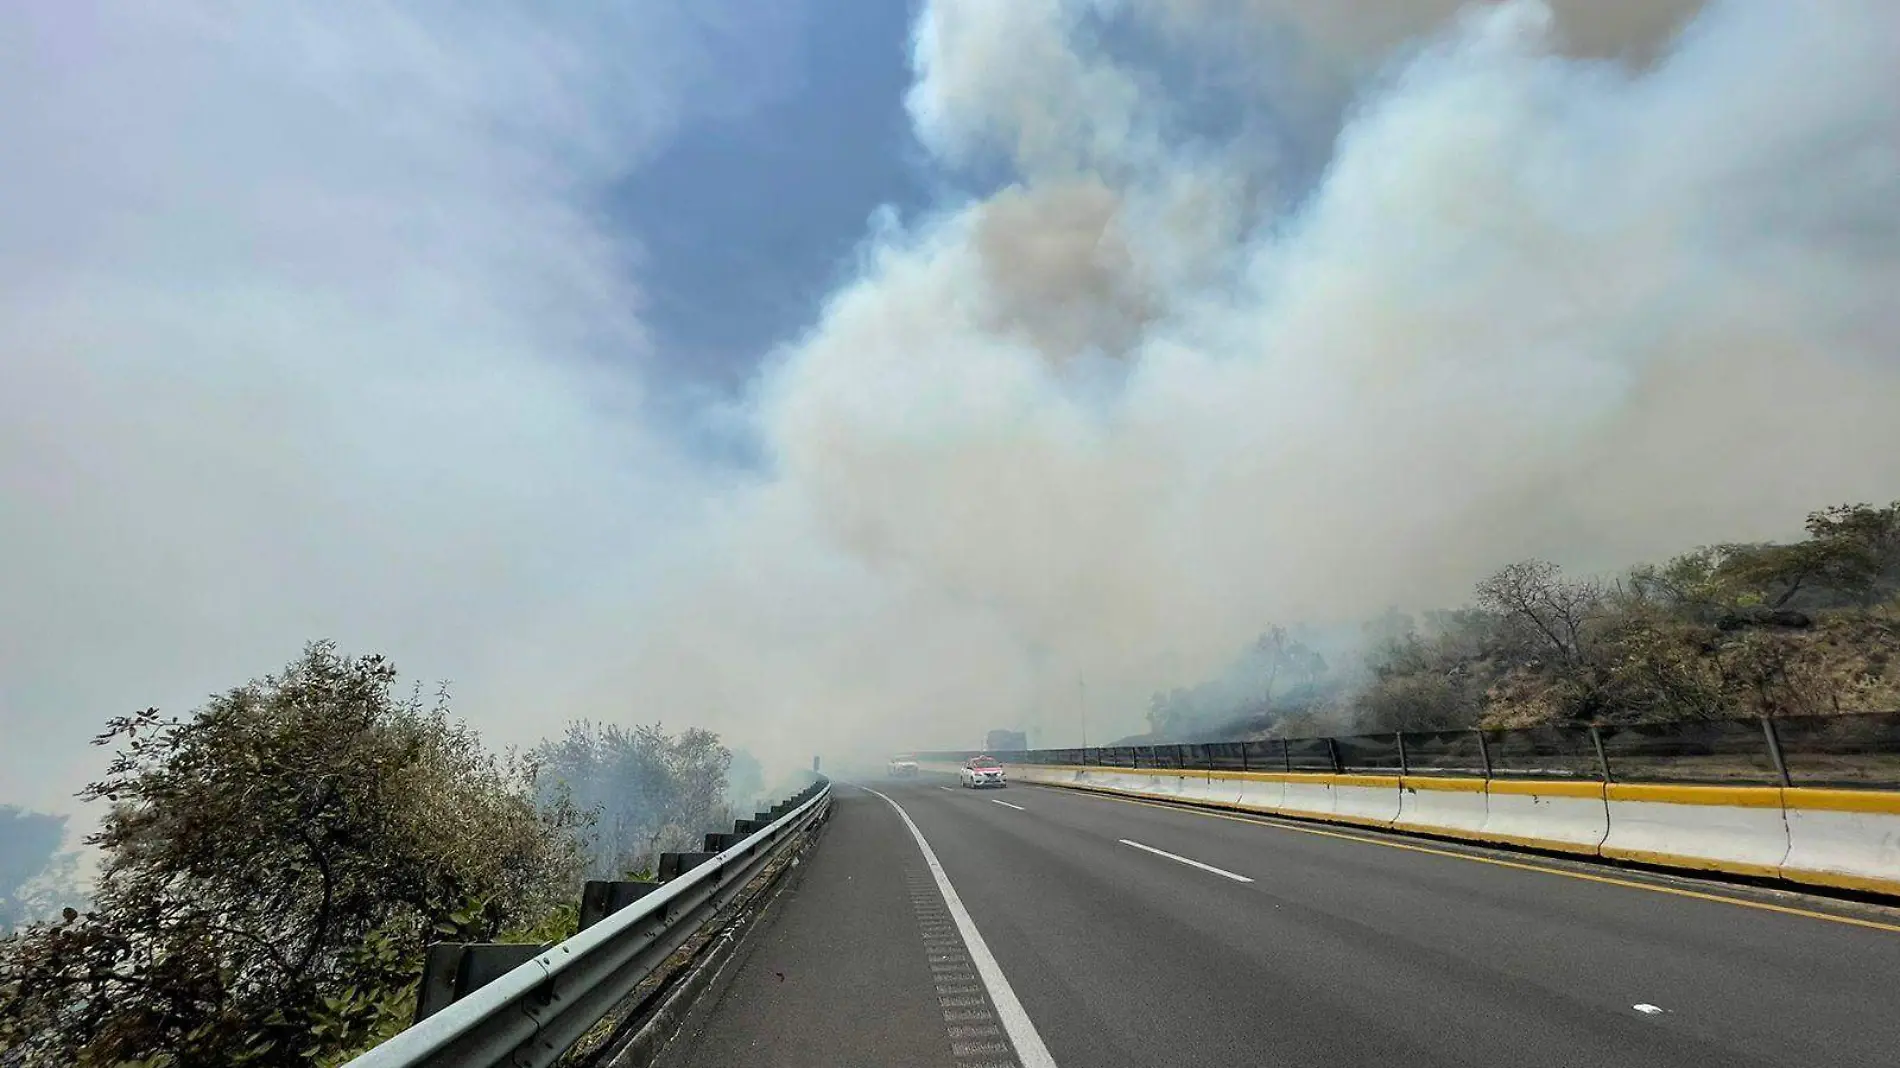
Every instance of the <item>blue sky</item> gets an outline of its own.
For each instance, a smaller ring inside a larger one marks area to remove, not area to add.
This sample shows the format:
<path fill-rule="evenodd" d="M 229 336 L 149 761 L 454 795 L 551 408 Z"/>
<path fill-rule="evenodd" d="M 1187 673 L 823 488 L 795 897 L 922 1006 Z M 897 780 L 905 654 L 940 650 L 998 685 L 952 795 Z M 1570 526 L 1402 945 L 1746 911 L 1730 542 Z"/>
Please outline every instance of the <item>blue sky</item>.
<path fill-rule="evenodd" d="M 747 48 L 748 58 L 774 68 L 773 86 L 752 107 L 681 128 L 610 193 L 609 211 L 641 253 L 636 270 L 643 280 L 642 318 L 655 336 L 665 371 L 683 388 L 731 392 L 745 380 L 765 351 L 810 326 L 825 295 L 849 275 L 853 251 L 864 238 L 872 212 L 886 204 L 909 216 L 929 203 L 937 179 L 914 136 L 902 102 L 909 82 L 910 6 L 899 2 L 846 4 L 798 0 L 795 34 L 764 33 Z"/>

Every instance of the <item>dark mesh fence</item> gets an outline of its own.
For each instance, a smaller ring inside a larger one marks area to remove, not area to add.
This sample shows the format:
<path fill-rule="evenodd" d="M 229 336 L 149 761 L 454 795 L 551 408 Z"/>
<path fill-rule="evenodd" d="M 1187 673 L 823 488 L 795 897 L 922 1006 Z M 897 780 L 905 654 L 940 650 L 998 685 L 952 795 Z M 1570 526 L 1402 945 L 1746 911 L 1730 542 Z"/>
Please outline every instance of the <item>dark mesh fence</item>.
<path fill-rule="evenodd" d="M 1412 774 L 1428 774 L 1485 776 L 1486 770 L 1480 732 L 1471 730 L 1407 733 L 1403 735 L 1407 771 Z"/>
<path fill-rule="evenodd" d="M 1494 777 L 1601 779 L 1601 768 L 1587 728 L 1538 727 L 1522 729 L 1487 731 L 1484 735 Z"/>
<path fill-rule="evenodd" d="M 1336 767 L 1331 740 L 1323 738 L 1289 739 L 1284 742 L 1287 768 L 1292 771 L 1334 771 Z"/>
<path fill-rule="evenodd" d="M 1605 762 L 1614 781 L 1773 785 L 1781 782 L 1768 731 L 1759 719 L 1732 719 L 1601 726 L 1594 741 L 1588 728 L 1560 726 L 1485 731 L 1465 730 L 1405 733 L 1401 755 L 1399 736 L 1388 734 L 1151 746 L 1001 752 L 951 751 L 917 753 L 919 760 L 960 763 L 978 755 L 990 755 L 1008 764 L 1082 765 L 1129 768 L 1247 770 L 1268 772 L 1405 771 L 1413 774 L 1484 775 L 1506 778 L 1550 778 L 1601 779 Z M 1778 718 L 1771 723 L 1792 786 L 1900 789 L 1900 713 Z"/>
<path fill-rule="evenodd" d="M 1393 734 L 1345 736 L 1333 739 L 1336 748 L 1341 769 L 1347 771 L 1399 771 L 1400 765 L 1397 737 Z"/>
<path fill-rule="evenodd" d="M 1213 743 L 1201 747 L 1206 755 L 1206 767 L 1219 770 L 1245 770 L 1248 766 L 1246 759 L 1246 743 L 1237 742 Z"/>
<path fill-rule="evenodd" d="M 1785 718 L 1772 721 L 1793 786 L 1900 789 L 1900 713 Z"/>
<path fill-rule="evenodd" d="M 1287 742 L 1282 739 L 1264 739 L 1250 741 L 1243 743 L 1243 758 L 1249 770 L 1285 772 L 1291 770 L 1287 755 Z"/>
<path fill-rule="evenodd" d="M 1748 785 L 1780 785 L 1780 780 L 1765 731 L 1759 720 L 1697 720 L 1658 724 L 1615 725 L 1599 727 L 1599 736 L 1613 781 L 1704 783 Z"/>

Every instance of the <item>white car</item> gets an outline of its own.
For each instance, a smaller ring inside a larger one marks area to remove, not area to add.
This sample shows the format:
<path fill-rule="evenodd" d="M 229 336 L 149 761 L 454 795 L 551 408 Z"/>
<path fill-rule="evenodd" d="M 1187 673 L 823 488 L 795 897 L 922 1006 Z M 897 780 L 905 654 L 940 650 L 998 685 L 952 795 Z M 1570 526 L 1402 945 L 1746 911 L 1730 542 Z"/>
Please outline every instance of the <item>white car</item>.
<path fill-rule="evenodd" d="M 985 787 L 1006 788 L 1007 784 L 1004 768 L 998 761 L 986 756 L 979 756 L 964 763 L 959 770 L 960 785 L 969 788 L 981 788 Z"/>
<path fill-rule="evenodd" d="M 913 757 L 906 755 L 901 755 L 892 758 L 889 762 L 887 768 L 887 775 L 894 778 L 903 777 L 916 777 L 919 772 L 919 765 Z"/>

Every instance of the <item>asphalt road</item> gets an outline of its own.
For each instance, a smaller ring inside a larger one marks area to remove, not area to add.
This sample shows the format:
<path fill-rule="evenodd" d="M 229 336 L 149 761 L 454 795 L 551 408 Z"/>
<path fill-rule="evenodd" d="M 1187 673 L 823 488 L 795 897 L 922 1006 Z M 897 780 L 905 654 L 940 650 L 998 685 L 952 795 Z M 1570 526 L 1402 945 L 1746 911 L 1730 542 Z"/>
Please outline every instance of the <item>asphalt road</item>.
<path fill-rule="evenodd" d="M 982 946 L 970 946 L 904 818 L 880 797 L 840 784 L 831 825 L 774 916 L 753 933 L 698 1024 L 672 1050 L 671 1063 L 695 1066 L 977 1066 L 1054 1064 L 1074 1068 L 1193 1065 L 1349 1066 L 1790 1066 L 1839 1068 L 1900 1065 L 1900 912 L 1351 830 L 1223 815 L 1032 786 L 974 793 L 928 775 L 917 781 L 867 783 L 901 806 L 934 853 Z M 1047 1053 L 1011 1048 L 1027 1030 Z"/>

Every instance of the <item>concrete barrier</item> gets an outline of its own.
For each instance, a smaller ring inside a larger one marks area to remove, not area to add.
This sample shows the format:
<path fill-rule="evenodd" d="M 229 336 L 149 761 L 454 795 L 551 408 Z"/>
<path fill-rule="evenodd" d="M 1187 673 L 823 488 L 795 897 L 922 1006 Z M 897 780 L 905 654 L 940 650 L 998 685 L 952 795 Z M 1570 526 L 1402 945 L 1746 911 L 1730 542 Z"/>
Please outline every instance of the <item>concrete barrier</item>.
<path fill-rule="evenodd" d="M 1394 829 L 1475 839 L 1480 837 L 1488 812 L 1487 782 L 1483 779 L 1456 777 L 1406 776 L 1401 779 L 1399 812 L 1392 825 Z"/>
<path fill-rule="evenodd" d="M 1330 776 L 1334 807 L 1332 818 L 1337 821 L 1389 829 L 1400 811 L 1401 779 L 1395 776 L 1343 774 Z"/>
<path fill-rule="evenodd" d="M 1330 819 L 1334 813 L 1335 799 L 1331 781 L 1334 776 L 1324 774 L 1302 775 L 1285 774 L 1280 777 L 1284 787 L 1278 811 L 1284 814 L 1311 818 Z"/>
<path fill-rule="evenodd" d="M 1803 788 L 1750 787 L 1463 778 L 1087 767 L 1011 766 L 1013 780 L 1262 813 L 1394 829 L 1687 869 L 1783 879 L 1790 882 L 1900 896 L 1900 792 Z"/>
<path fill-rule="evenodd" d="M 1261 774 L 1235 774 L 1235 807 L 1242 810 L 1264 813 L 1275 813 L 1281 811 L 1286 789 L 1286 780 L 1284 776 Z"/>
<path fill-rule="evenodd" d="M 1208 771 L 1208 780 L 1206 788 L 1207 803 L 1217 807 L 1232 809 L 1240 808 L 1244 785 L 1247 781 L 1246 777 L 1238 772 L 1223 770 Z"/>
<path fill-rule="evenodd" d="M 1221 802 L 1214 780 L 1207 771 L 1197 771 L 1182 776 L 1179 798 L 1184 801 L 1213 805 Z"/>
<path fill-rule="evenodd" d="M 1790 846 L 1781 868 L 1782 878 L 1801 883 L 1900 896 L 1900 792 L 1885 792 L 1791 787 L 1782 791 Z"/>
<path fill-rule="evenodd" d="M 1747 787 L 1613 783 L 1606 788 L 1608 833 L 1598 852 L 1605 858 L 1758 877 L 1777 878 L 1790 847 L 1780 787 Z"/>
<path fill-rule="evenodd" d="M 1486 817 L 1476 837 L 1484 841 L 1592 855 L 1596 856 L 1608 832 L 1608 816 L 1604 798 L 1604 784 L 1595 782 L 1492 779 L 1486 789 Z"/>

